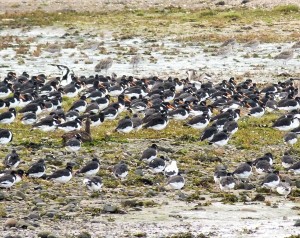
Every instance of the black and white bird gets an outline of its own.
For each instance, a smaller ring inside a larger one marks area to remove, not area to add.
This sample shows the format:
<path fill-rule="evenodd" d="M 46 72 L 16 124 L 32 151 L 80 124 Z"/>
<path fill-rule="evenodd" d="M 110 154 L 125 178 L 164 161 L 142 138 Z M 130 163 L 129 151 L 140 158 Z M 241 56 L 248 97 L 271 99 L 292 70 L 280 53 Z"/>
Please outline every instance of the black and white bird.
<path fill-rule="evenodd" d="M 7 98 L 13 91 L 12 84 L 7 82 L 5 82 L 5 85 L 1 86 L 0 89 L 0 98 Z"/>
<path fill-rule="evenodd" d="M 289 145 L 292 146 L 296 143 L 297 143 L 297 134 L 294 132 L 288 132 L 284 137 L 284 142 Z"/>
<path fill-rule="evenodd" d="M 285 152 L 281 159 L 282 166 L 286 169 L 287 169 L 293 165 L 295 161 L 293 157 L 287 152 Z"/>
<path fill-rule="evenodd" d="M 16 117 L 16 112 L 15 108 L 8 108 L 10 109 L 6 112 L 1 113 L 0 116 L 0 123 L 3 124 L 11 124 L 13 121 L 14 123 L 14 121 Z"/>
<path fill-rule="evenodd" d="M 300 174 L 300 161 L 299 161 L 295 163 L 290 167 L 288 169 L 289 172 L 293 172 L 295 174 Z"/>
<path fill-rule="evenodd" d="M 73 121 L 68 121 L 64 123 L 57 125 L 57 128 L 64 131 L 64 132 L 68 132 L 76 130 L 80 130 L 82 127 L 82 123 L 80 118 L 77 118 Z"/>
<path fill-rule="evenodd" d="M 280 182 L 279 171 L 275 171 L 273 172 L 272 172 L 268 174 L 267 174 L 262 183 L 262 187 L 264 187 L 268 188 L 273 189 L 277 186 L 278 186 Z"/>
<path fill-rule="evenodd" d="M 272 168 L 270 164 L 267 160 L 260 160 L 255 164 L 255 168 L 256 172 L 260 175 L 265 175 L 272 171 Z"/>
<path fill-rule="evenodd" d="M 228 135 L 227 131 L 224 130 L 224 131 L 219 132 L 215 134 L 214 134 L 213 138 L 209 141 L 209 144 L 211 144 L 216 147 L 220 147 L 224 146 L 228 143 L 229 139 L 229 135 Z"/>
<path fill-rule="evenodd" d="M 26 176 L 33 178 L 40 178 L 45 174 L 46 168 L 45 161 L 44 159 L 40 159 L 35 163 L 31 165 L 31 166 L 26 173 Z"/>
<path fill-rule="evenodd" d="M 101 111 L 105 109 L 109 106 L 110 100 L 110 95 L 107 95 L 105 96 L 94 100 L 97 102 L 99 107 L 99 111 Z"/>
<path fill-rule="evenodd" d="M 76 172 L 76 174 L 83 174 L 83 175 L 88 177 L 93 176 L 97 174 L 100 168 L 100 163 L 98 159 L 97 158 L 93 158 L 91 161 L 86 164 L 86 165 Z"/>
<path fill-rule="evenodd" d="M 221 178 L 226 177 L 228 173 L 227 168 L 227 167 L 223 165 L 220 165 L 216 167 L 215 170 L 213 177 L 215 183 L 219 186 L 219 185 Z"/>
<path fill-rule="evenodd" d="M 260 106 L 252 108 L 251 108 L 248 114 L 249 116 L 253 117 L 258 118 L 262 117 L 265 113 L 265 108 Z"/>
<path fill-rule="evenodd" d="M 172 160 L 170 164 L 165 167 L 164 174 L 165 176 L 170 177 L 178 175 L 179 170 L 177 166 L 177 162 L 174 160 Z"/>
<path fill-rule="evenodd" d="M 220 181 L 219 185 L 221 190 L 228 191 L 229 191 L 235 188 L 236 182 L 233 176 L 231 175 L 233 174 L 227 173 L 227 176 L 221 178 Z"/>
<path fill-rule="evenodd" d="M 174 110 L 169 112 L 168 115 L 168 117 L 176 120 L 183 120 L 187 119 L 189 115 L 190 109 L 188 105 L 182 105 L 182 106 Z"/>
<path fill-rule="evenodd" d="M 12 141 L 13 137 L 13 135 L 11 131 L 7 129 L 0 129 L 0 144 L 7 144 Z"/>
<path fill-rule="evenodd" d="M 157 157 L 157 152 L 158 146 L 156 144 L 152 144 L 150 147 L 143 151 L 142 155 L 140 159 L 142 160 L 146 160 L 149 163 L 150 162 Z"/>
<path fill-rule="evenodd" d="M 163 114 L 159 115 L 157 115 L 157 116 L 151 119 L 146 123 L 142 126 L 145 128 L 147 128 L 155 130 L 161 130 L 165 129 L 168 123 L 167 115 Z"/>
<path fill-rule="evenodd" d="M 183 125 L 189 126 L 195 129 L 201 130 L 205 128 L 209 123 L 209 118 L 207 114 L 203 114 L 205 115 L 196 116 L 191 119 L 185 124 Z"/>
<path fill-rule="evenodd" d="M 129 170 L 128 171 L 128 167 L 123 160 L 122 162 L 121 160 L 121 162 L 114 166 L 113 171 L 113 173 L 116 178 L 125 179 L 125 178 L 128 174 Z"/>
<path fill-rule="evenodd" d="M 87 107 L 86 97 L 85 96 L 81 96 L 79 100 L 75 101 L 70 108 L 69 111 L 77 111 L 81 113 L 81 112 L 85 112 Z"/>
<path fill-rule="evenodd" d="M 291 192 L 291 187 L 289 183 L 283 182 L 281 182 L 277 185 L 276 189 L 277 193 L 284 196 L 286 199 L 287 197 Z"/>
<path fill-rule="evenodd" d="M 287 117 L 281 118 L 274 122 L 273 127 L 281 131 L 287 131 L 292 130 L 300 126 L 299 120 L 298 118 L 294 118 L 294 116 L 292 115 L 287 115 Z"/>
<path fill-rule="evenodd" d="M 38 129 L 44 132 L 48 132 L 53 131 L 56 129 L 59 124 L 58 116 L 49 116 L 36 123 L 32 125 L 32 129 Z"/>
<path fill-rule="evenodd" d="M 81 136 L 80 134 L 76 134 L 75 137 L 70 139 L 66 141 L 65 146 L 68 151 L 72 152 L 76 152 L 80 150 L 82 141 L 81 140 Z"/>
<path fill-rule="evenodd" d="M 117 102 L 116 104 L 114 104 L 111 106 L 110 106 L 102 111 L 103 115 L 104 113 L 105 120 L 113 120 L 117 118 L 115 117 L 117 117 L 119 113 L 118 108 L 119 110 L 120 106 Z"/>
<path fill-rule="evenodd" d="M 102 180 L 99 176 L 93 176 L 89 178 L 84 178 L 83 183 L 88 189 L 89 190 L 92 192 L 96 192 L 100 191 L 103 185 Z"/>
<path fill-rule="evenodd" d="M 185 184 L 185 180 L 181 175 L 178 175 L 170 177 L 167 181 L 167 185 L 169 185 L 172 189 L 179 190 L 183 188 Z"/>
<path fill-rule="evenodd" d="M 126 118 L 120 120 L 117 127 L 116 127 L 115 131 L 121 133 L 130 133 L 133 129 L 133 123 L 129 116 L 124 117 Z"/>
<path fill-rule="evenodd" d="M 248 179 L 252 174 L 252 162 L 247 162 L 245 163 L 244 163 L 238 166 L 232 174 L 237 178 L 243 181 Z"/>
<path fill-rule="evenodd" d="M 211 125 L 212 126 L 206 128 L 202 133 L 200 137 L 201 142 L 202 141 L 206 140 L 211 141 L 213 139 L 214 135 L 218 133 L 218 130 L 216 125 L 215 124 Z"/>
<path fill-rule="evenodd" d="M 97 114 L 92 114 L 90 115 L 91 127 L 95 127 L 100 125 L 104 122 L 105 118 L 104 114 L 101 112 Z"/>
<path fill-rule="evenodd" d="M 149 165 L 149 169 L 154 173 L 162 173 L 164 170 L 167 164 L 166 163 L 166 158 L 164 156 L 160 156 L 160 158 L 155 158 L 150 161 L 148 167 Z"/>
<path fill-rule="evenodd" d="M 70 110 L 72 111 L 68 111 L 65 115 L 66 121 L 73 121 L 80 116 L 79 112 L 76 110 Z"/>
<path fill-rule="evenodd" d="M 73 164 L 69 163 L 67 163 L 67 165 L 65 169 L 61 169 L 54 172 L 51 175 L 47 176 L 47 179 L 57 183 L 62 183 L 60 184 L 66 183 L 70 181 L 72 177 Z"/>
<path fill-rule="evenodd" d="M 141 129 L 142 129 L 143 124 L 142 120 L 137 114 L 133 114 L 132 118 L 131 119 L 131 120 L 133 124 L 133 129 L 136 131 L 140 130 Z"/>
<path fill-rule="evenodd" d="M 6 174 L 0 177 L 0 188 L 10 189 L 14 184 L 20 182 L 24 173 L 24 171 L 22 170 L 18 170 L 16 171 L 12 171 L 8 174 Z"/>
<path fill-rule="evenodd" d="M 273 163 L 273 157 L 272 153 L 268 153 L 270 152 L 266 153 L 265 152 L 264 156 L 261 157 L 254 160 L 253 163 L 254 165 L 260 161 L 263 160 L 267 161 L 272 167 Z"/>
<path fill-rule="evenodd" d="M 18 167 L 21 161 L 19 155 L 14 148 L 11 153 L 6 156 L 3 163 L 4 164 L 6 168 L 10 168 L 14 169 Z"/>
<path fill-rule="evenodd" d="M 37 117 L 35 113 L 28 113 L 21 118 L 21 123 L 25 125 L 32 125 L 37 122 Z"/>
<path fill-rule="evenodd" d="M 228 134 L 231 135 L 235 134 L 238 130 L 238 123 L 233 119 L 235 118 L 230 117 L 227 122 L 226 121 L 223 127 L 223 130 L 227 131 Z"/>
<path fill-rule="evenodd" d="M 19 113 L 27 114 L 28 113 L 35 113 L 37 115 L 41 114 L 43 111 L 44 107 L 44 103 L 42 102 L 38 103 L 31 103 L 27 105 L 20 110 L 19 109 Z"/>

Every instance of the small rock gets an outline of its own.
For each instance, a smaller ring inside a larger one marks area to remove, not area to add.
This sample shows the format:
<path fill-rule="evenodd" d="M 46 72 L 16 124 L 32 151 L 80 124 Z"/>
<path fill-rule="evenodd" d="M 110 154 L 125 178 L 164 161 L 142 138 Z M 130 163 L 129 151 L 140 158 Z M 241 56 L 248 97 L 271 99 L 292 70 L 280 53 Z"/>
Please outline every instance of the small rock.
<path fill-rule="evenodd" d="M 220 1 L 215 4 L 217 6 L 224 6 L 225 5 L 225 1 Z"/>
<path fill-rule="evenodd" d="M 3 237 L 5 238 L 23 238 L 21 236 L 17 235 L 9 235 L 7 236 Z"/>
<path fill-rule="evenodd" d="M 15 227 L 17 223 L 17 220 L 16 220 L 12 218 L 8 218 L 5 223 L 4 226 L 7 227 Z"/>
<path fill-rule="evenodd" d="M 58 236 L 51 234 L 46 237 L 48 238 L 58 238 Z"/>
<path fill-rule="evenodd" d="M 78 236 L 78 238 L 91 238 L 91 236 L 88 232 L 84 231 L 85 232 L 81 232 Z"/>
<path fill-rule="evenodd" d="M 5 200 L 6 196 L 4 192 L 0 191 L 0 201 Z"/>
<path fill-rule="evenodd" d="M 135 171 L 135 174 L 139 176 L 143 176 L 144 174 L 143 170 L 141 168 L 137 168 Z"/>
<path fill-rule="evenodd" d="M 16 196 L 22 198 L 24 201 L 26 199 L 26 195 L 22 192 L 21 191 L 17 191 L 15 195 Z"/>
<path fill-rule="evenodd" d="M 300 188 L 300 180 L 296 180 L 295 185 L 297 188 Z M 1 199 L 0 198 L 0 200 L 1 200 Z"/>
<path fill-rule="evenodd" d="M 113 205 L 107 204 L 105 204 L 102 210 L 104 211 L 102 212 L 113 213 L 117 211 L 117 207 Z"/>
<path fill-rule="evenodd" d="M 294 225 L 294 226 L 299 227 L 300 227 L 300 219 L 296 220 L 295 224 Z"/>
<path fill-rule="evenodd" d="M 16 227 L 19 228 L 26 229 L 31 225 L 22 220 L 21 220 L 17 222 Z"/>
<path fill-rule="evenodd" d="M 52 218 L 58 213 L 55 211 L 47 211 L 45 215 L 46 216 L 50 218 Z"/>
<path fill-rule="evenodd" d="M 253 199 L 253 201 L 265 201 L 265 196 L 264 196 L 261 194 L 257 194 Z"/>
<path fill-rule="evenodd" d="M 40 219 L 40 217 L 39 213 L 32 213 L 28 215 L 28 218 L 31 219 Z"/>
<path fill-rule="evenodd" d="M 49 235 L 52 233 L 48 231 L 43 231 L 39 233 L 38 232 L 38 237 L 43 238 L 48 238 L 48 234 Z"/>

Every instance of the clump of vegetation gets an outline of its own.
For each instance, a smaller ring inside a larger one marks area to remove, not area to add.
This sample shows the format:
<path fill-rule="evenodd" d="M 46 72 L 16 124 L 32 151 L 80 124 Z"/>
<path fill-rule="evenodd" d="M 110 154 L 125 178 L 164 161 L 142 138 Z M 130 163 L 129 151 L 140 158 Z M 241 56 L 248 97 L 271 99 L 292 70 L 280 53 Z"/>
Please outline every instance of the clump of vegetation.
<path fill-rule="evenodd" d="M 299 12 L 300 10 L 299 6 L 291 4 L 287 4 L 289 5 L 283 5 L 275 7 L 274 10 L 282 13 L 286 14 L 294 12 Z"/>

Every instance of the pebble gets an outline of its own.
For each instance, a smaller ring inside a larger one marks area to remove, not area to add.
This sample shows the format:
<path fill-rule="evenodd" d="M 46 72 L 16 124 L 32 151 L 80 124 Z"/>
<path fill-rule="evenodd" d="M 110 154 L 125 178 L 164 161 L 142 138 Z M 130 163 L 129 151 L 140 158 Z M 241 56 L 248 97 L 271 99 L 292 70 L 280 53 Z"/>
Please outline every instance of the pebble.
<path fill-rule="evenodd" d="M 103 211 L 109 213 L 113 213 L 117 211 L 117 207 L 113 205 L 107 204 L 105 204 L 103 208 Z"/>
<path fill-rule="evenodd" d="M 38 233 L 38 237 L 43 238 L 48 238 L 48 234 L 49 235 L 52 233 L 48 231 L 43 231 Z"/>
<path fill-rule="evenodd" d="M 28 215 L 29 220 L 30 219 L 39 220 L 40 218 L 40 217 L 39 213 L 32 213 Z"/>
<path fill-rule="evenodd" d="M 4 226 L 7 227 L 15 227 L 17 223 L 17 220 L 13 218 L 8 218 L 5 222 Z"/>
<path fill-rule="evenodd" d="M 296 180 L 295 185 L 297 188 L 300 188 L 300 180 Z M 1 199 L 0 198 L 0 200 L 1 200 Z"/>
<path fill-rule="evenodd" d="M 26 199 L 26 195 L 22 192 L 21 191 L 17 191 L 15 195 L 18 197 L 19 197 L 24 200 Z"/>
<path fill-rule="evenodd" d="M 4 192 L 0 191 L 0 201 L 3 200 L 5 200 L 6 196 Z"/>
<path fill-rule="evenodd" d="M 300 219 L 296 220 L 295 224 L 294 225 L 294 226 L 299 227 L 300 227 Z"/>
<path fill-rule="evenodd" d="M 78 238 L 91 238 L 92 237 L 88 232 L 85 231 L 81 232 L 78 236 Z"/>

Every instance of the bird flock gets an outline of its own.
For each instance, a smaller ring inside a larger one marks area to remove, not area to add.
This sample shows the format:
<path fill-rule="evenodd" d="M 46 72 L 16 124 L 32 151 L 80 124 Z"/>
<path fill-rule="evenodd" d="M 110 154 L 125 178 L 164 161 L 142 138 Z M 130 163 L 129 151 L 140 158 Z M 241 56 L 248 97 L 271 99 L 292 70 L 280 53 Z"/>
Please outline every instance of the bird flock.
<path fill-rule="evenodd" d="M 279 115 L 272 125 L 274 129 L 286 132 L 282 141 L 290 146 L 294 145 L 300 132 L 300 97 L 298 97 L 298 88 L 294 86 L 295 79 L 289 79 L 283 82 L 274 83 L 260 87 L 249 78 L 237 83 L 234 78 L 213 83 L 213 79 L 209 78 L 205 81 L 193 80 L 189 77 L 183 79 L 175 78 L 162 79 L 157 77 L 138 78 L 131 76 L 105 76 L 101 75 L 81 76 L 75 76 L 67 66 L 61 65 L 54 65 L 64 72 L 62 77 L 50 78 L 43 74 L 31 76 L 25 72 L 18 76 L 13 72 L 9 72 L 0 85 L 0 125 L 11 124 L 18 121 L 32 129 L 51 133 L 61 129 L 64 133 L 74 132 L 65 144 L 66 149 L 75 153 L 81 149 L 82 139 L 80 132 L 83 126 L 83 122 L 89 120 L 91 129 L 103 126 L 103 121 L 119 120 L 114 132 L 125 134 L 141 130 L 151 129 L 157 131 L 164 130 L 171 120 L 178 121 L 178 124 L 198 130 L 200 134 L 199 141 L 206 141 L 215 148 L 226 146 L 228 142 L 238 130 L 240 118 L 247 117 L 262 118 L 266 113 L 273 112 Z M 226 166 L 217 166 L 214 176 L 214 180 L 221 190 L 232 190 L 238 182 L 247 182 L 252 175 L 256 173 L 261 180 L 260 185 L 275 190 L 280 194 L 286 196 L 291 192 L 291 184 L 280 180 L 280 171 L 274 169 L 272 153 L 268 153 L 253 161 L 246 161 L 237 167 L 233 172 L 229 172 Z M 3 165 L 8 168 L 1 173 L 0 188 L 9 188 L 20 181 L 24 175 L 34 178 L 43 178 L 59 183 L 66 183 L 72 179 L 74 163 L 69 162 L 64 169 L 57 170 L 50 175 L 46 175 L 46 162 L 42 159 L 31 165 L 27 171 L 16 170 L 21 161 L 17 153 L 14 149 L 4 160 Z M 145 166 L 154 174 L 163 173 L 167 179 L 167 185 L 174 189 L 182 189 L 185 183 L 184 174 L 178 169 L 176 161 L 158 155 L 158 145 L 153 144 L 142 153 L 141 160 L 145 162 Z M 91 191 L 99 191 L 102 186 L 102 180 L 97 174 L 100 168 L 100 161 L 95 157 L 74 175 L 84 174 L 83 184 Z M 300 162 L 286 152 L 282 158 L 282 167 L 295 175 L 300 174 Z M 125 179 L 129 170 L 126 161 L 122 161 L 111 170 L 116 178 Z M 5 145 L 13 140 L 14 131 L 3 128 L 0 132 L 0 144 Z M 109 68 L 112 62 L 108 60 L 98 65 L 98 71 Z M 68 108 L 62 107 L 63 99 L 73 98 L 73 104 Z"/>

